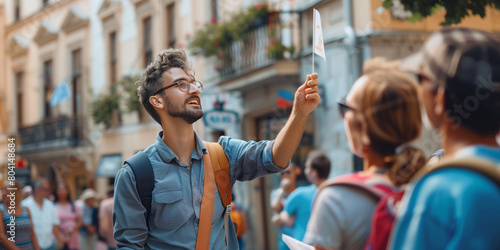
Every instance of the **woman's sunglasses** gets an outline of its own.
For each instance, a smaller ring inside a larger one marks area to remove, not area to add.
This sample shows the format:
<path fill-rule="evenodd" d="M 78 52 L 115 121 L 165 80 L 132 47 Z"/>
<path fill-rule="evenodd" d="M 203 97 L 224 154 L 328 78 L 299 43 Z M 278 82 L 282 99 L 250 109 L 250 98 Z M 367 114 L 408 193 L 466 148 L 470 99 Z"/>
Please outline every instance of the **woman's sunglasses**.
<path fill-rule="evenodd" d="M 430 81 L 429 77 L 428 77 L 421 73 L 418 73 L 417 75 L 417 79 L 419 84 L 422 84 L 423 81 Z"/>
<path fill-rule="evenodd" d="M 342 98 L 337 102 L 340 115 L 344 118 L 346 113 L 350 110 L 352 111 L 356 111 L 355 109 L 351 107 L 346 104 L 345 98 L 346 97 Z"/>

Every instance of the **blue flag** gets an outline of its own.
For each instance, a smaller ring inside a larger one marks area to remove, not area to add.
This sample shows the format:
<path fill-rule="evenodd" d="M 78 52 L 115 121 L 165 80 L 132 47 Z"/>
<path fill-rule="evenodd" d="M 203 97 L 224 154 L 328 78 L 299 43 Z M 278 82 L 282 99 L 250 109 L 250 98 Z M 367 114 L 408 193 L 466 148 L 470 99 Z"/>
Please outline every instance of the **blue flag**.
<path fill-rule="evenodd" d="M 71 95 L 71 93 L 67 84 L 66 81 L 63 81 L 57 86 L 53 93 L 51 98 L 50 105 L 52 107 L 56 106 L 59 103 L 64 103 Z"/>

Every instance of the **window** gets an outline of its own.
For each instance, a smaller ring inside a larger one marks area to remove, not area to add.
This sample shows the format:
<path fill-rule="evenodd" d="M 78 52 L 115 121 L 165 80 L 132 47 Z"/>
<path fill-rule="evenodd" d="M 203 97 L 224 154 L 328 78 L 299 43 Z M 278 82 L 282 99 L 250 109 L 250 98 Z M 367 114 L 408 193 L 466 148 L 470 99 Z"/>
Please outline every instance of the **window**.
<path fill-rule="evenodd" d="M 109 61 L 110 83 L 114 85 L 117 81 L 117 60 L 118 62 L 117 53 L 117 40 L 116 31 L 114 31 L 110 33 L 109 38 Z"/>
<path fill-rule="evenodd" d="M 145 67 L 151 63 L 152 61 L 152 41 L 151 37 L 152 21 L 151 17 L 148 17 L 143 20 L 143 43 L 144 59 Z"/>
<path fill-rule="evenodd" d="M 52 117 L 52 112 L 50 104 L 50 100 L 52 95 L 52 81 L 53 71 L 52 60 L 48 60 L 43 63 L 43 82 L 44 90 L 43 95 L 44 117 L 47 118 Z"/>
<path fill-rule="evenodd" d="M 81 87 L 82 79 L 81 53 L 81 49 L 76 49 L 71 52 L 72 72 L 72 96 L 73 116 L 76 117 L 82 113 L 81 106 L 81 102 L 82 96 L 80 91 Z"/>
<path fill-rule="evenodd" d="M 167 37 L 167 48 L 171 48 L 175 47 L 176 43 L 176 39 L 175 20 L 176 20 L 175 13 L 175 3 L 169 4 L 166 8 L 167 18 L 166 16 L 167 23 L 166 28 L 167 26 L 167 33 L 166 31 Z"/>
<path fill-rule="evenodd" d="M 313 20 L 312 13 L 307 12 L 303 12 L 302 15 L 303 24 L 302 29 L 306 35 L 304 43 L 304 48 L 309 47 L 311 47 L 313 44 L 313 22 L 312 24 Z"/>
<path fill-rule="evenodd" d="M 19 71 L 15 73 L 15 78 L 16 94 L 17 100 L 16 98 L 17 106 L 17 125 L 18 129 L 21 129 L 23 124 L 23 87 L 24 73 L 23 71 Z"/>
<path fill-rule="evenodd" d="M 14 15 L 15 21 L 19 21 L 20 19 L 20 11 L 21 13 L 20 6 L 20 0 L 15 0 L 14 7 Z"/>

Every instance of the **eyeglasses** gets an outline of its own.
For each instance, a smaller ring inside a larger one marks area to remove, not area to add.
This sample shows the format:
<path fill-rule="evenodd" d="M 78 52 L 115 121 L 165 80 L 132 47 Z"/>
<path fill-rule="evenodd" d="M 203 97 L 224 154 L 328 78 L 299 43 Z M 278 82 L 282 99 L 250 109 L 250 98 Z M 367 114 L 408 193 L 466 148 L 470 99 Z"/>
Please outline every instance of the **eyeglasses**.
<path fill-rule="evenodd" d="M 177 85 L 179 89 L 183 92 L 189 92 L 190 90 L 191 85 L 193 85 L 199 90 L 200 94 L 203 92 L 203 84 L 199 81 L 195 80 L 192 82 L 190 82 L 186 80 L 178 80 L 167 86 L 160 89 L 153 94 L 154 95 L 155 95 L 167 89 Z"/>
<path fill-rule="evenodd" d="M 351 107 L 346 104 L 345 97 L 344 97 L 337 102 L 339 111 L 340 115 L 341 113 L 342 118 L 344 118 L 346 113 L 350 110 L 352 111 L 356 111 L 355 109 Z"/>

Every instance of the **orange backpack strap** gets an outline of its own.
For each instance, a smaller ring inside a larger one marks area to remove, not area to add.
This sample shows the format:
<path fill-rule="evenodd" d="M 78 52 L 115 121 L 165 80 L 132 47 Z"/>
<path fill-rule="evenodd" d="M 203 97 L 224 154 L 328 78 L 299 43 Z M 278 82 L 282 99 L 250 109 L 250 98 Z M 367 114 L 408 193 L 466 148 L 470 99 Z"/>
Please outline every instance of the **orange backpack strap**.
<path fill-rule="evenodd" d="M 203 157 L 203 163 L 205 172 L 203 193 L 200 212 L 200 219 L 197 238 L 196 246 L 196 250 L 208 250 L 210 245 L 210 236 L 214 205 L 215 189 L 215 180 L 212 161 L 210 154 L 204 154 Z"/>
<path fill-rule="evenodd" d="M 232 198 L 231 187 L 230 168 L 228 160 L 221 145 L 218 143 L 204 142 L 205 146 L 211 158 L 211 162 L 213 166 L 213 172 L 215 177 L 215 181 L 217 186 L 222 203 L 225 208 L 224 221 L 224 225 L 226 240 L 226 245 L 228 248 L 229 228 L 229 217 L 232 210 L 231 203 Z"/>
<path fill-rule="evenodd" d="M 219 191 L 220 197 L 225 208 L 231 203 L 232 197 L 231 188 L 230 169 L 228 160 L 221 145 L 217 143 L 204 142 L 208 151 L 211 156 L 212 160 L 213 169 L 215 176 L 217 187 Z"/>

